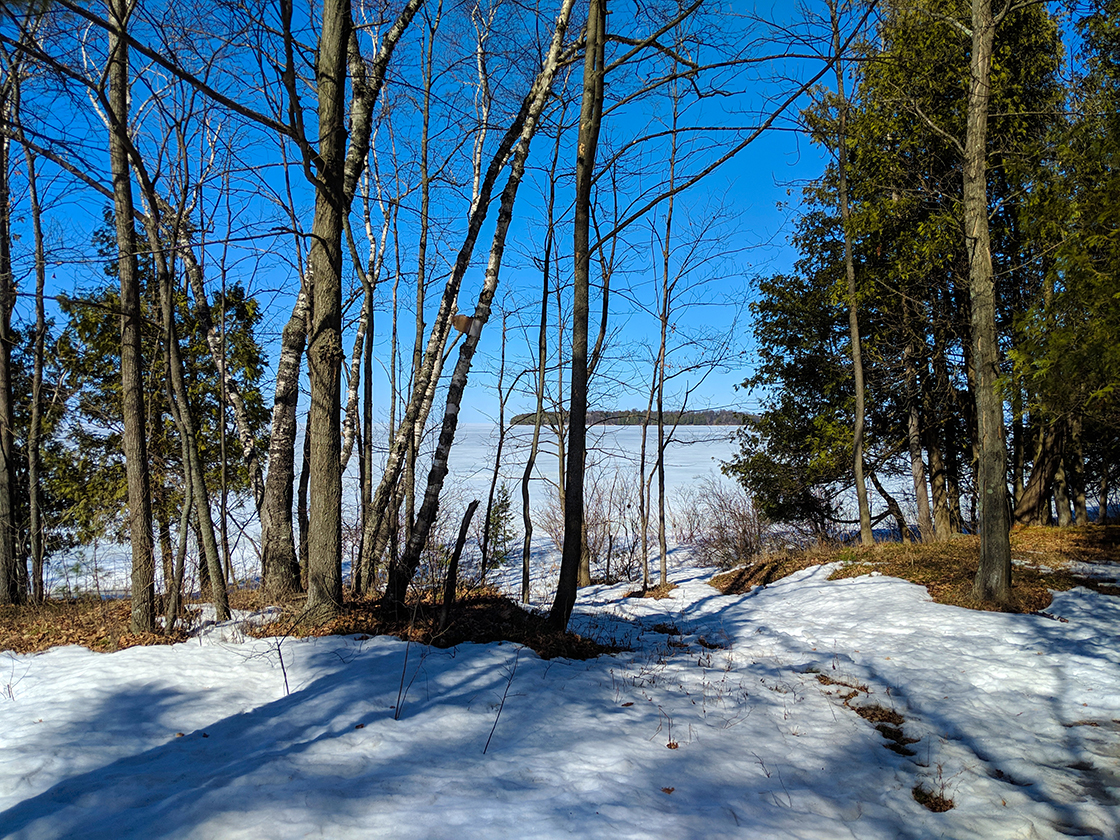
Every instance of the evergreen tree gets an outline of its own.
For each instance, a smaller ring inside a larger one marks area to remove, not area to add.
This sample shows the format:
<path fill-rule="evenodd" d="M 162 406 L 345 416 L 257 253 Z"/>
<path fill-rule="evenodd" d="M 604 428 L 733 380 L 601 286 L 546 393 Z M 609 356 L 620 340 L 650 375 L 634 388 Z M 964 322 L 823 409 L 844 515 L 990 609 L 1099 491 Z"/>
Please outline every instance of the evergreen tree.
<path fill-rule="evenodd" d="M 127 539 L 127 491 L 122 450 L 123 420 L 120 409 L 119 296 L 113 281 L 116 271 L 111 230 L 102 229 L 94 237 L 102 256 L 107 258 L 106 285 L 59 301 L 68 323 L 58 343 L 59 362 L 71 387 L 70 414 L 66 422 L 67 437 L 72 444 L 68 486 L 75 535 L 82 544 L 96 538 Z M 165 354 L 160 327 L 159 292 L 150 259 L 140 259 L 142 317 L 144 321 L 142 347 L 153 507 L 166 573 L 169 559 L 171 529 L 183 504 L 183 467 L 178 434 L 169 414 Z M 189 395 L 199 432 L 198 444 L 208 486 L 217 488 L 221 482 L 220 424 L 226 422 L 226 412 L 220 401 L 221 384 L 186 293 L 177 292 L 177 324 L 183 349 Z M 247 408 L 259 435 L 264 436 L 269 414 L 258 386 L 264 371 L 264 354 L 253 333 L 261 315 L 257 304 L 238 283 L 215 296 L 212 306 L 215 320 L 224 316 L 228 365 L 242 384 Z M 226 487 L 235 498 L 245 499 L 250 489 L 250 477 L 237 445 L 227 447 Z"/>

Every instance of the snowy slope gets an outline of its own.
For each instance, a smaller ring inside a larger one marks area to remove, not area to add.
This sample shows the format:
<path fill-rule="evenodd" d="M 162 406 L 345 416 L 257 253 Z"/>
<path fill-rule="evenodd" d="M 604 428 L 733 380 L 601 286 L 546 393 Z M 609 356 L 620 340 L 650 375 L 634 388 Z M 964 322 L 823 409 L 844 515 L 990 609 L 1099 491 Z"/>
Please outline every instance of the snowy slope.
<path fill-rule="evenodd" d="M 623 587 L 583 590 L 572 625 L 582 633 L 631 645 L 632 651 L 585 662 L 543 659 L 510 643 L 439 650 L 388 639 L 253 640 L 227 630 L 173 647 L 135 648 L 108 655 L 68 647 L 33 656 L 0 656 L 0 836 L 24 838 L 555 838 L 995 838 L 1120 837 L 1120 601 L 1080 589 L 1056 596 L 1050 617 L 975 613 L 932 603 L 922 587 L 880 576 L 829 582 L 827 568 L 811 569 L 745 596 L 721 596 L 705 582 L 711 572 L 681 567 L 671 599 L 622 600 Z M 886 749 L 889 741 L 851 707 L 873 705 L 899 713 L 912 757 Z M 910 791 L 918 784 L 954 800 L 954 809 L 935 814 L 916 802 Z"/>

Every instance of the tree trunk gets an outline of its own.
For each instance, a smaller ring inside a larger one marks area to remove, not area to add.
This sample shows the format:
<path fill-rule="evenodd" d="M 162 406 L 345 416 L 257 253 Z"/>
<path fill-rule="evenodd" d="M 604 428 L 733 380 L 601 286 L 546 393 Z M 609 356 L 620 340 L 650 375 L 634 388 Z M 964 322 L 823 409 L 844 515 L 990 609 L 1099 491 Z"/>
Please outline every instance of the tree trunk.
<path fill-rule="evenodd" d="M 922 455 L 920 424 L 919 401 L 917 395 L 912 395 L 908 412 L 907 436 L 910 457 L 912 482 L 915 494 L 920 538 L 923 542 L 933 538 L 934 528 L 930 508 L 925 466 Z M 912 386 L 916 388 L 918 383 L 913 382 Z"/>
<path fill-rule="evenodd" d="M 577 146 L 575 210 L 573 244 L 575 262 L 573 280 L 574 285 L 568 451 L 565 483 L 564 534 L 560 574 L 555 598 L 550 615 L 550 623 L 557 630 L 565 630 L 575 602 L 579 569 L 583 551 L 584 481 L 586 442 L 588 325 L 589 307 L 589 237 L 591 196 L 598 138 L 602 120 L 604 85 L 604 51 L 606 16 L 606 0 L 591 0 L 586 28 L 583 91 Z"/>
<path fill-rule="evenodd" d="M 1014 511 L 1014 521 L 1020 525 L 1046 525 L 1049 520 L 1049 500 L 1054 484 L 1055 477 L 1059 469 L 1062 455 L 1061 441 L 1063 434 L 1061 421 L 1056 421 L 1045 427 L 1042 431 L 1029 480 Z"/>
<path fill-rule="evenodd" d="M 639 516 L 641 532 L 641 553 L 643 568 L 643 591 L 648 590 L 650 584 L 649 561 L 649 528 L 651 493 L 650 489 L 652 476 L 647 481 L 646 472 L 648 431 L 653 411 L 657 380 L 655 375 L 652 380 L 646 410 L 641 425 L 641 433 L 639 457 Z"/>
<path fill-rule="evenodd" d="M 1018 506 L 1025 487 L 1026 459 L 1025 451 L 1027 437 L 1023 419 L 1023 401 L 1021 389 L 1016 386 L 1012 395 L 1012 495 L 1013 509 Z"/>
<path fill-rule="evenodd" d="M 140 302 L 140 285 L 133 224 L 134 210 L 131 175 L 128 157 L 129 81 L 128 45 L 124 37 L 131 9 L 128 0 L 109 0 L 109 18 L 119 34 L 110 34 L 109 63 L 109 106 L 106 113 L 110 126 L 110 163 L 112 172 L 121 310 L 121 371 L 124 431 L 123 440 L 128 491 L 129 529 L 132 562 L 130 631 L 134 633 L 154 632 L 155 627 L 154 602 L 154 563 L 150 483 L 145 423 L 141 336 L 143 321 Z"/>
<path fill-rule="evenodd" d="M 564 0 L 556 25 L 549 51 L 523 105 L 520 134 L 510 166 L 510 173 L 502 193 L 483 285 L 449 385 L 441 431 L 429 476 L 422 506 L 400 563 L 391 566 L 386 592 L 386 601 L 398 604 L 403 602 L 438 512 L 439 496 L 448 470 L 447 459 L 454 440 L 460 404 L 482 329 L 489 317 L 493 299 L 497 289 L 507 235 L 512 218 L 513 207 L 523 175 L 531 143 L 549 95 L 559 64 L 564 35 L 575 0 Z"/>
<path fill-rule="evenodd" d="M 308 428 L 304 431 L 310 438 L 310 483 L 308 553 L 308 588 L 307 611 L 322 616 L 333 615 L 342 605 L 341 554 L 342 494 L 341 477 L 340 374 L 345 354 L 341 343 L 342 247 L 343 217 L 348 208 L 345 191 L 347 55 L 352 26 L 349 0 L 324 0 L 317 57 L 319 149 L 316 159 L 318 181 L 308 265 L 312 278 L 312 311 L 307 355 L 311 398 Z"/>
<path fill-rule="evenodd" d="M 471 521 L 480 503 L 477 499 L 470 502 L 461 521 L 460 529 L 446 575 L 444 591 L 439 616 L 439 628 L 445 627 L 447 623 L 450 609 L 454 603 L 457 585 L 459 564 Z"/>
<path fill-rule="evenodd" d="M 836 0 L 830 0 L 829 5 L 832 28 L 832 39 L 834 66 L 839 104 L 839 114 L 837 139 L 838 193 L 844 242 L 844 258 L 848 297 L 849 331 L 853 369 L 855 400 L 853 424 L 853 467 L 859 517 L 861 545 L 874 545 L 874 540 L 864 470 L 865 391 L 858 304 L 858 293 L 852 249 L 852 240 L 847 178 L 847 137 L 846 130 L 848 103 L 845 94 L 843 64 L 841 60 L 841 37 L 837 4 Z"/>
<path fill-rule="evenodd" d="M 292 522 L 295 475 L 295 441 L 300 370 L 307 333 L 307 319 L 310 302 L 309 291 L 306 287 L 300 290 L 290 318 L 281 334 L 281 353 L 278 365 L 269 448 L 269 465 L 261 508 L 262 588 L 268 597 L 281 598 L 300 589 L 300 569 L 297 556 Z"/>
<path fill-rule="evenodd" d="M 937 541 L 946 541 L 952 536 L 952 521 L 950 507 L 947 467 L 943 457 L 936 429 L 927 426 L 923 436 L 929 459 L 934 536 Z"/>
<path fill-rule="evenodd" d="M 310 454 L 311 450 L 310 417 L 309 411 L 303 439 L 302 455 L 296 502 L 296 519 L 298 527 L 298 559 L 301 581 L 306 584 L 309 572 L 309 545 L 310 531 L 309 524 Z"/>
<path fill-rule="evenodd" d="M 1107 524 L 1108 520 L 1109 475 L 1109 471 L 1107 462 L 1102 464 L 1101 473 L 1098 486 L 1098 512 L 1096 523 L 1100 525 Z"/>
<path fill-rule="evenodd" d="M 538 334 L 538 363 L 535 390 L 536 404 L 531 445 L 522 478 L 522 516 L 524 532 L 522 550 L 522 603 L 528 604 L 530 600 L 530 566 L 533 525 L 530 510 L 530 495 L 529 488 L 539 448 L 540 434 L 543 421 L 543 406 L 547 369 L 548 343 L 548 310 L 552 257 L 554 241 L 554 219 L 556 195 L 556 176 L 563 132 L 557 130 L 550 173 L 544 251 L 541 264 L 542 276 L 542 288 Z"/>
<path fill-rule="evenodd" d="M 1083 420 L 1081 415 L 1075 413 L 1068 422 L 1068 433 L 1065 455 L 1071 500 L 1073 504 L 1075 525 L 1083 526 L 1088 524 L 1088 517 L 1086 497 L 1084 454 L 1082 436 Z"/>
<path fill-rule="evenodd" d="M 972 39 L 963 186 L 965 242 L 969 259 L 972 336 L 976 374 L 976 405 L 979 458 L 977 479 L 980 558 L 972 594 L 980 601 L 1001 605 L 1011 602 L 1011 568 L 1008 493 L 1006 478 L 1007 460 L 1003 420 L 1003 401 L 999 386 L 1000 363 L 999 342 L 995 318 L 995 289 L 990 242 L 986 185 L 986 142 L 990 92 L 990 75 L 995 29 L 990 0 L 972 0 Z"/>
<path fill-rule="evenodd" d="M 44 602 L 46 597 L 44 582 L 44 530 L 41 505 L 42 496 L 40 471 L 41 467 L 42 391 L 45 350 L 46 327 L 44 297 L 46 266 L 41 207 L 39 202 L 36 163 L 36 157 L 25 143 L 24 149 L 27 172 L 28 192 L 33 228 L 35 259 L 35 309 L 36 313 L 30 423 L 27 444 L 28 476 L 29 532 L 32 568 L 31 577 L 31 589 L 35 601 Z"/>
<path fill-rule="evenodd" d="M 364 556 L 362 560 L 365 570 L 362 577 L 368 580 L 368 571 L 390 542 L 390 523 L 396 514 L 394 500 L 397 496 L 411 436 L 424 415 L 441 372 L 443 355 L 458 294 L 463 278 L 471 263 L 474 247 L 486 217 L 494 186 L 530 121 L 530 112 L 535 109 L 537 99 L 549 90 L 556 70 L 554 66 L 546 76 L 544 69 L 537 76 L 518 113 L 492 156 L 477 200 L 473 205 L 466 236 L 456 258 L 452 274 L 445 285 L 428 343 L 418 381 L 414 382 L 404 414 L 391 443 L 382 477 L 373 496 L 370 515 L 365 526 Z M 561 30 L 566 27 L 570 6 L 566 0 L 557 24 Z M 535 115 L 531 121 L 535 131 Z"/>
<path fill-rule="evenodd" d="M 503 391 L 505 372 L 507 333 L 507 315 L 503 313 L 499 372 L 497 383 L 497 389 L 499 402 L 498 439 L 488 494 L 482 533 L 481 552 L 480 582 L 484 583 L 488 565 L 492 536 L 491 521 L 494 499 L 499 478 L 502 458 L 507 430 L 505 420 L 505 410 L 510 391 Z"/>
<path fill-rule="evenodd" d="M 1065 464 L 1064 452 L 1054 475 L 1053 492 L 1053 499 L 1056 512 L 1056 525 L 1063 528 L 1070 527 L 1073 523 L 1070 495 Z"/>
<path fill-rule="evenodd" d="M 181 610 L 187 546 L 190 530 L 190 522 L 193 505 L 192 484 L 187 482 L 184 489 L 184 496 L 179 525 L 179 542 L 174 560 L 172 577 L 167 581 L 166 588 L 168 593 L 165 605 L 165 627 L 167 634 L 172 632 Z M 188 459 L 185 438 L 181 438 L 182 457 L 185 464 Z"/>
<path fill-rule="evenodd" d="M 901 508 L 897 501 L 882 485 L 873 471 L 868 475 L 874 486 L 886 503 L 891 516 L 895 519 L 902 543 L 907 544 L 911 543 L 910 529 L 906 522 Z"/>
<path fill-rule="evenodd" d="M 13 428 L 14 424 L 13 396 L 11 378 L 11 350 L 12 346 L 11 321 L 16 292 L 12 269 L 11 242 L 11 203 L 9 177 L 10 169 L 8 132 L 12 114 L 13 80 L 10 69 L 0 92 L 0 125 L 4 132 L 0 139 L 0 603 L 22 604 L 27 600 L 27 562 L 17 555 L 17 534 L 14 492 L 15 477 Z"/>
<path fill-rule="evenodd" d="M 157 211 L 154 207 L 146 218 L 149 246 L 155 262 L 161 297 L 162 325 L 166 350 L 167 367 L 173 399 L 171 404 L 172 414 L 183 443 L 185 481 L 191 485 L 201 545 L 211 583 L 211 594 L 218 621 L 227 621 L 230 617 L 224 569 L 216 540 L 210 505 L 210 499 L 197 442 L 197 432 L 185 377 L 185 371 L 177 331 L 173 284 L 168 263 L 160 244 Z"/>

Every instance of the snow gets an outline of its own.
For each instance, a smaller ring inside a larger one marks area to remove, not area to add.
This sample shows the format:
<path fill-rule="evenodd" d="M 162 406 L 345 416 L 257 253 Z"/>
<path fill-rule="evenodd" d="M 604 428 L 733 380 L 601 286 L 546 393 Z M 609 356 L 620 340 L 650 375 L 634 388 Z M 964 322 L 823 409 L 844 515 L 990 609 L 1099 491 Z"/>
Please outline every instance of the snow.
<path fill-rule="evenodd" d="M 22 838 L 522 838 L 955 838 L 1120 838 L 1120 601 L 1082 588 L 1056 595 L 1048 616 L 980 613 L 932 603 L 922 586 L 878 575 L 829 582 L 829 567 L 812 568 L 745 595 L 723 596 L 707 584 L 712 573 L 678 560 L 671 576 L 680 585 L 663 601 L 624 599 L 625 586 L 582 589 L 571 626 L 582 634 L 630 646 L 626 652 L 587 661 L 545 660 L 512 643 L 436 649 L 388 638 L 253 639 L 230 625 L 211 625 L 189 643 L 97 654 L 69 646 L 34 655 L 0 654 L 0 836 Z M 850 707 L 875 704 L 900 713 L 912 757 L 887 750 L 888 740 Z M 954 809 L 934 814 L 913 799 L 915 785 L 953 799 Z"/>

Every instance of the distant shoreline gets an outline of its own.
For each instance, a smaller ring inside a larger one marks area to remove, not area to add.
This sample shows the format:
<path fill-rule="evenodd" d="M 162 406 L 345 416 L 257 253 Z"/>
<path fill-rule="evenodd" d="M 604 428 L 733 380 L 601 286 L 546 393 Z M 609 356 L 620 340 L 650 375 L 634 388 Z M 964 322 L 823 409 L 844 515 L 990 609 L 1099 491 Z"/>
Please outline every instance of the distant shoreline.
<path fill-rule="evenodd" d="M 663 411 L 663 422 L 667 425 L 694 426 L 738 426 L 757 421 L 757 416 L 744 412 L 722 409 L 718 410 L 676 411 Z M 601 410 L 587 411 L 587 425 L 630 426 L 641 426 L 647 419 L 646 410 L 633 409 L 610 411 Z M 543 411 L 542 423 L 546 425 L 556 425 L 561 420 L 566 424 L 568 412 Z M 511 421 L 511 425 L 533 425 L 536 417 L 535 411 L 515 415 Z M 651 412 L 648 417 L 648 421 L 651 425 L 656 424 L 656 414 Z"/>

